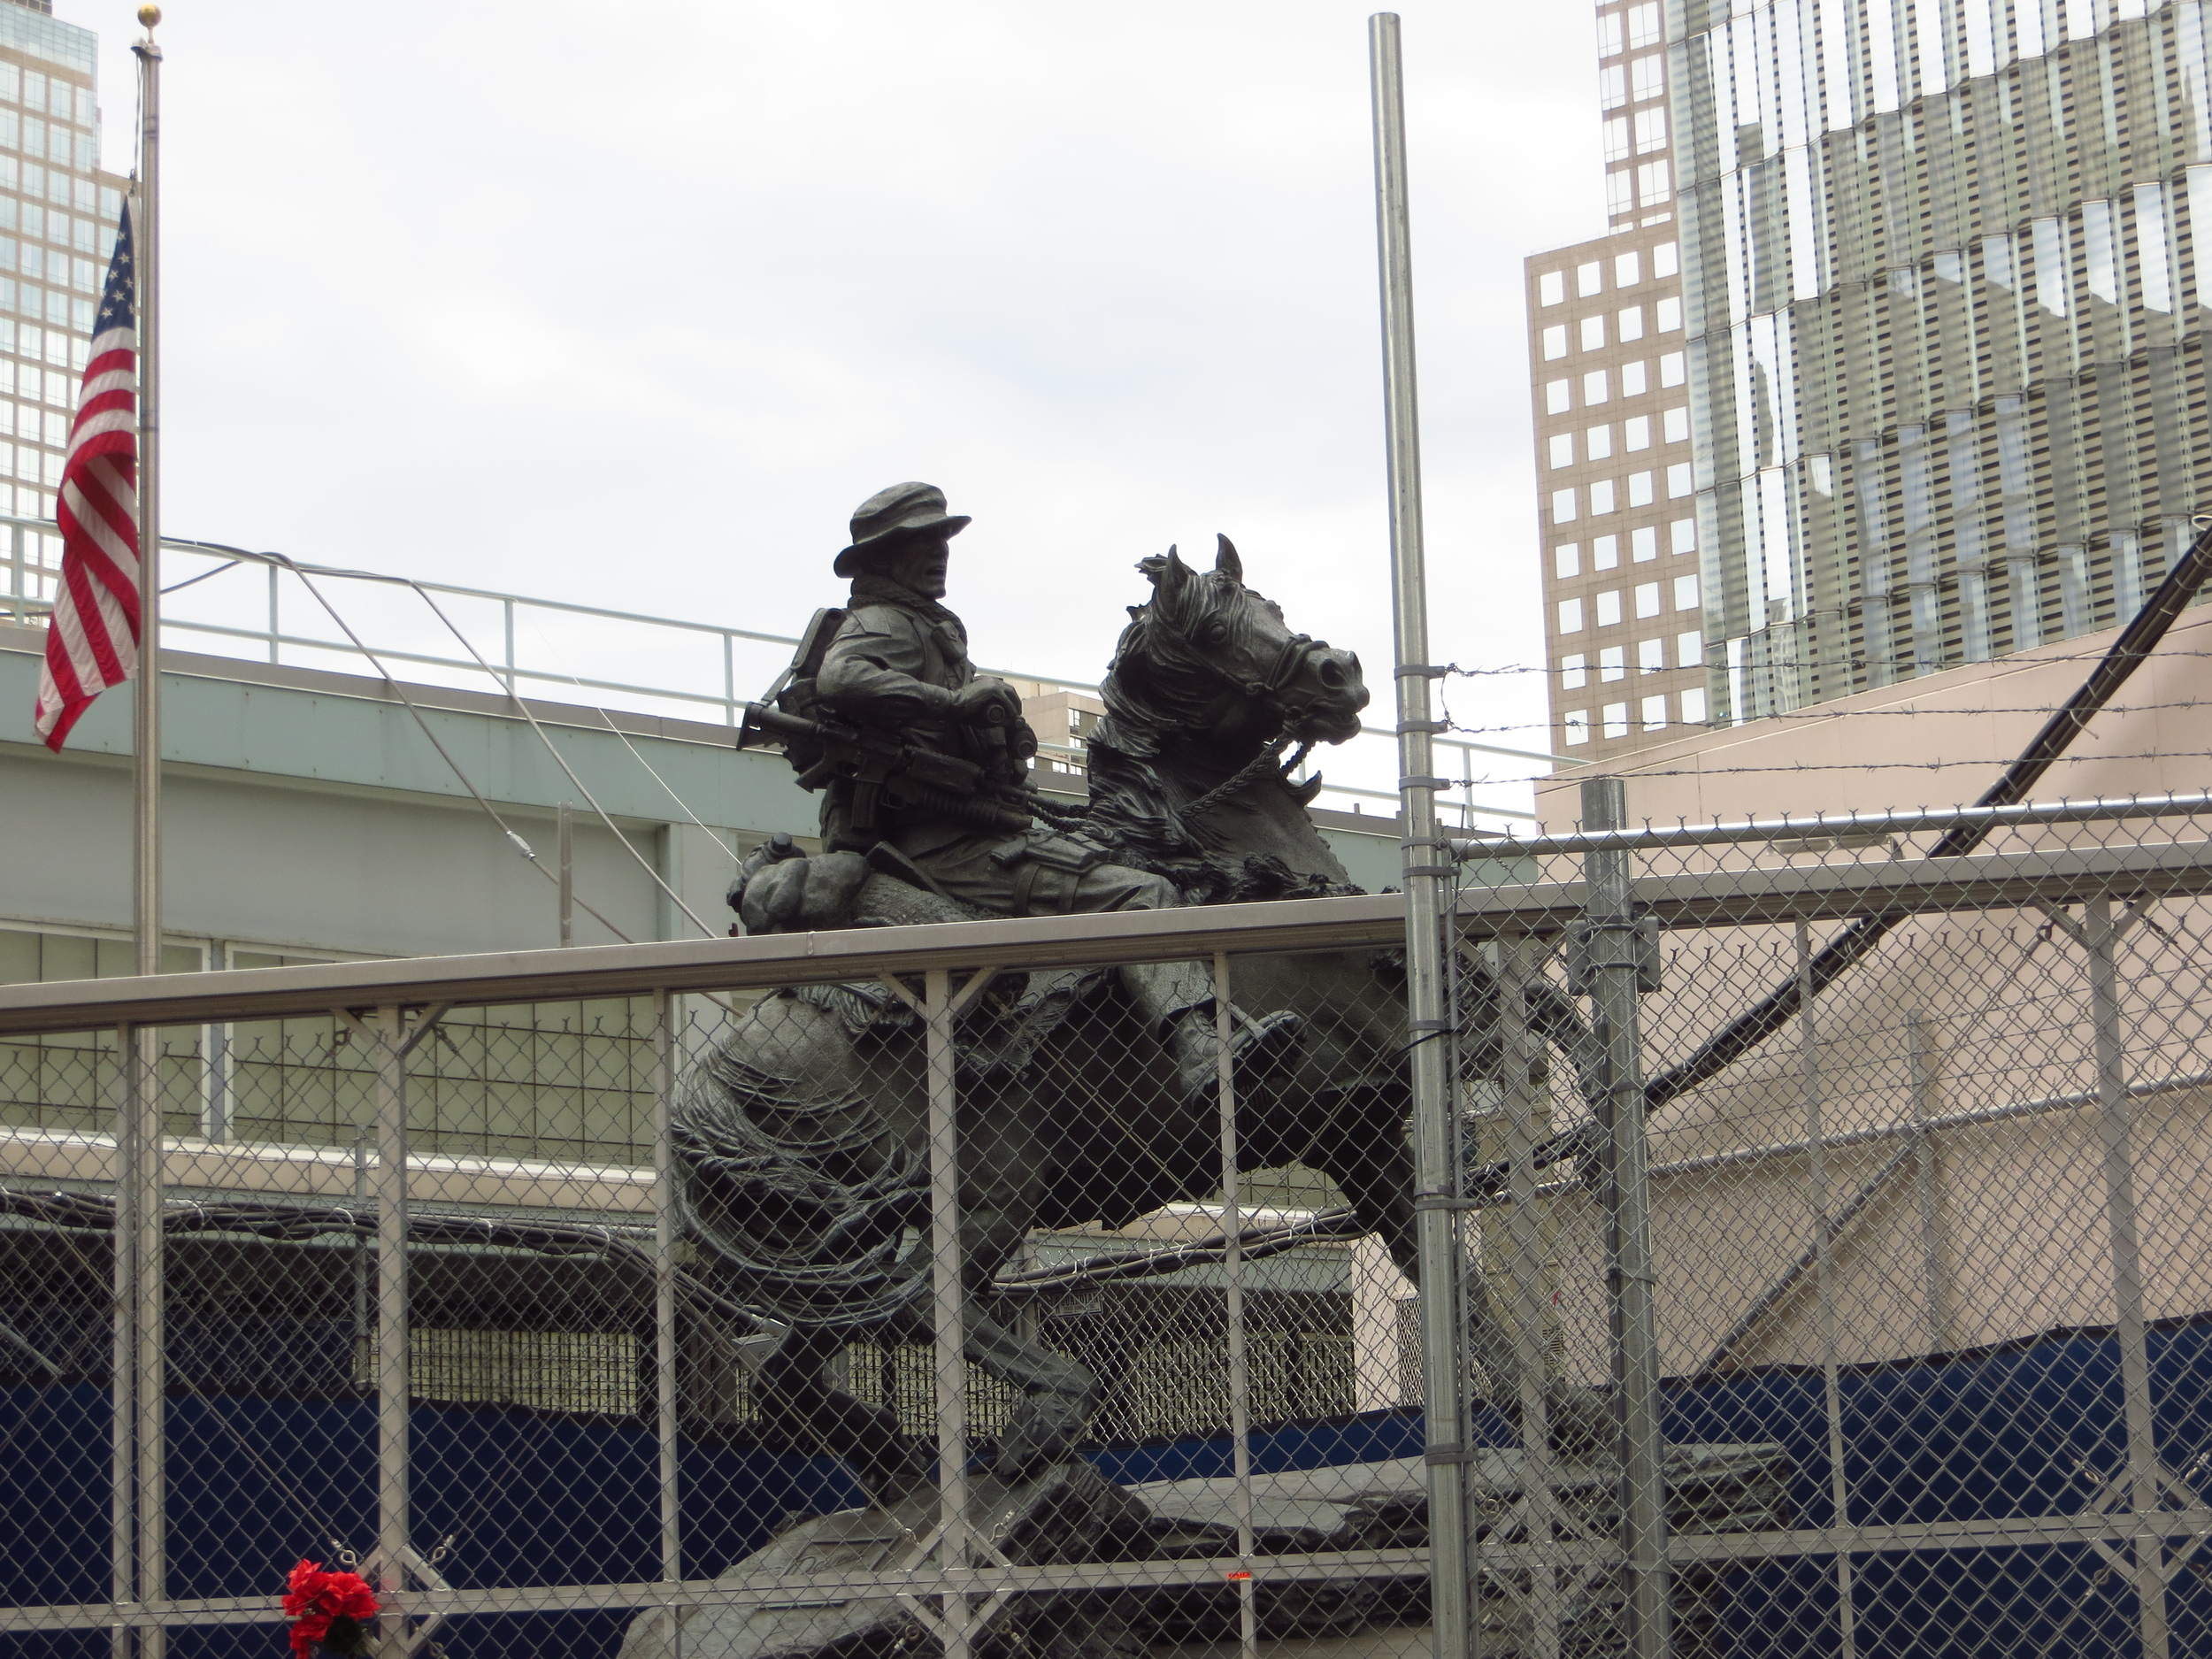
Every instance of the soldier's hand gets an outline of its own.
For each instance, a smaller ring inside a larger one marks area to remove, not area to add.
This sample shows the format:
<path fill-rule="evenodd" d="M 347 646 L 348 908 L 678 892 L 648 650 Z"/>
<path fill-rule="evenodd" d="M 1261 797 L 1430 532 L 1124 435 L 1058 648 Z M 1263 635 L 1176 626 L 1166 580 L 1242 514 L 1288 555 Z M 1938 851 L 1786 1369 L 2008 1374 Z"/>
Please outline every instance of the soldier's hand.
<path fill-rule="evenodd" d="M 982 675 L 959 690 L 949 710 L 954 719 L 966 725 L 993 726 L 1008 724 L 1019 717 L 1021 704 L 1018 695 L 1003 680 Z"/>

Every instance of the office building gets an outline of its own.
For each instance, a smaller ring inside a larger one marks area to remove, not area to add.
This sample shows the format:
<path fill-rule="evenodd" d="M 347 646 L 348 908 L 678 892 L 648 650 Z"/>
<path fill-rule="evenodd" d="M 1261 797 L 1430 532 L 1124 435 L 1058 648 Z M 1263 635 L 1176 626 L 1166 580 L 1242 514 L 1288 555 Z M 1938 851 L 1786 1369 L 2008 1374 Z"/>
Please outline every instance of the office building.
<path fill-rule="evenodd" d="M 1676 5 L 1663 20 L 1694 511 L 1709 718 L 1735 724 L 2110 626 L 2138 607 L 2185 541 L 2208 454 L 2192 220 L 2212 204 L 2212 108 L 2200 5 L 2053 0 L 1777 0 L 1757 6 Z M 1561 589 L 1551 618 L 1555 737 L 1576 709 L 1601 706 L 1569 665 L 1617 643 L 1588 616 L 1579 635 L 1559 632 Z M 1532 340 L 1542 349 L 1540 281 L 1566 257 L 1532 262 Z M 1567 293 L 1556 312 L 1576 327 L 1607 303 Z M 1648 742 L 1640 729 L 1589 749 L 1594 758 Z M 1572 539 L 1548 510 L 1547 543 Z M 1567 423 L 1541 416 L 1545 443 Z"/>
<path fill-rule="evenodd" d="M 50 16 L 44 5 L 0 0 L 0 523 L 7 531 L 0 548 L 0 610 L 12 599 L 51 600 L 62 555 L 54 507 L 99 292 L 111 252 L 127 179 L 101 171 L 95 33 Z"/>
<path fill-rule="evenodd" d="M 1526 263 L 1552 719 L 1548 741 L 1556 751 L 1598 759 L 1709 718 L 1679 244 L 1674 203 L 1674 151 L 1661 6 L 1648 0 L 1598 12 L 1599 84 L 1609 231 L 1601 238 L 1531 257 Z"/>

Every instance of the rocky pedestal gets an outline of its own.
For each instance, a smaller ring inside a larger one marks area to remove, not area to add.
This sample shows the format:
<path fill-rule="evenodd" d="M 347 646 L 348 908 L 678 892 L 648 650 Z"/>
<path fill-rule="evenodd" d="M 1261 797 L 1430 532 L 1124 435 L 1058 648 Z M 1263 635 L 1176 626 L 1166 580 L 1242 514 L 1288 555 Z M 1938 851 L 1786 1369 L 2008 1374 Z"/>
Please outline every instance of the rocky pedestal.
<path fill-rule="evenodd" d="M 841 1578 L 935 1565 L 936 1493 L 927 1488 L 891 1509 L 857 1509 L 799 1521 L 716 1581 L 719 1588 L 754 1592 L 741 1604 L 698 1607 L 683 1617 L 680 1648 L 671 1644 L 666 1614 L 641 1614 L 625 1640 L 621 1659 L 850 1659 L 941 1652 L 932 1600 L 841 1586 Z M 1348 1637 L 1417 1627 L 1426 1620 L 1425 1566 L 1408 1562 L 1345 1578 L 1270 1579 L 1266 1557 L 1423 1548 L 1427 1539 L 1426 1473 L 1420 1458 L 1410 1458 L 1253 1476 L 1256 1605 L 1263 1639 Z M 1595 1659 L 1625 1651 L 1620 1574 L 1606 1559 L 1619 1521 L 1616 1478 L 1609 1469 L 1558 1464 L 1532 1504 L 1518 1450 L 1484 1450 L 1468 1469 L 1468 1493 L 1480 1546 L 1517 1552 L 1548 1510 L 1554 1545 L 1533 1568 L 1527 1560 L 1484 1565 L 1479 1604 L 1485 1659 L 1544 1653 Z M 1223 1477 L 1116 1486 L 1078 1461 L 1014 1487 L 979 1475 L 970 1485 L 977 1531 L 1015 1564 L 1234 1560 L 1234 1482 Z M 1052 1659 L 1128 1659 L 1176 1645 L 1236 1643 L 1239 1592 L 1224 1578 L 1198 1586 L 1140 1587 L 1012 1596 L 995 1607 L 976 1598 L 974 1651 Z M 1670 1528 L 1678 1532 L 1764 1531 L 1787 1526 L 1790 1468 L 1779 1447 L 1762 1444 L 1676 1446 L 1668 1454 Z M 1694 1655 L 1718 1619 L 1725 1583 L 1717 1570 L 1684 1570 L 1675 1576 L 1676 1652 Z"/>

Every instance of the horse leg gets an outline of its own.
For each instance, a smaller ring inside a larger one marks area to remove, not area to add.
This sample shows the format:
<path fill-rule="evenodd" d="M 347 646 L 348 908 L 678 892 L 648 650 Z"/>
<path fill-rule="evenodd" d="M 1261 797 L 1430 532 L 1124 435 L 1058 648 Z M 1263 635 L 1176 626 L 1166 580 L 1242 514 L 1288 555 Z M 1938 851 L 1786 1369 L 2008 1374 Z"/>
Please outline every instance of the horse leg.
<path fill-rule="evenodd" d="M 972 1307 L 967 1317 L 964 1334 L 966 1355 L 989 1375 L 1021 1388 L 1022 1396 L 1005 1431 L 999 1436 L 991 1466 L 997 1478 L 1010 1484 L 1032 1479 L 1067 1459 L 1097 1402 L 1098 1385 L 1089 1370 L 1069 1357 L 1024 1340 L 995 1320 Z"/>
<path fill-rule="evenodd" d="M 886 1406 L 869 1404 L 834 1386 L 829 1379 L 829 1365 L 851 1336 L 849 1331 L 795 1323 L 763 1362 L 753 1381 L 763 1419 L 790 1436 L 801 1448 L 841 1457 L 850 1467 L 872 1503 L 885 1508 L 926 1483 L 930 1466 L 920 1448 L 899 1432 L 895 1411 Z"/>

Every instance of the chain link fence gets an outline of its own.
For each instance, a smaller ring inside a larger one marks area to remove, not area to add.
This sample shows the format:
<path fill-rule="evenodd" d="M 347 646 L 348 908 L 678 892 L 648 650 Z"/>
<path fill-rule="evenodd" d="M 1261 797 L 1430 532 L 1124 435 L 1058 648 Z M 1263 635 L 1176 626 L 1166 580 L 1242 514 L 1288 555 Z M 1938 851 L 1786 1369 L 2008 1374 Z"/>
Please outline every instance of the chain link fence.
<path fill-rule="evenodd" d="M 1611 830 L 1466 848 L 1441 1028 L 1411 1028 L 1396 896 L 38 986 L 0 990 L 0 1652 L 272 1654 L 284 1640 L 276 1596 L 295 1561 L 355 1567 L 380 1587 L 378 1655 L 1171 1654 L 1426 1652 L 1432 1537 L 1447 1523 L 1466 1539 L 1475 1650 L 1488 1655 L 2170 1655 L 2211 1652 L 2212 1253 L 2208 1250 L 2212 803 L 2200 800 L 1986 813 L 1965 850 L 1955 812 L 1708 831 Z M 1449 1049 L 1451 1181 L 1415 1180 L 1408 1055 L 1426 1041 Z M 1455 1441 L 1425 1435 L 1424 1310 L 1457 1332 Z M 1418 1286 L 1420 1222 L 1443 1212 L 1459 1271 Z"/>

